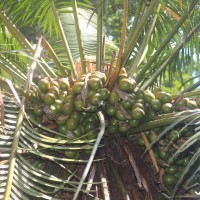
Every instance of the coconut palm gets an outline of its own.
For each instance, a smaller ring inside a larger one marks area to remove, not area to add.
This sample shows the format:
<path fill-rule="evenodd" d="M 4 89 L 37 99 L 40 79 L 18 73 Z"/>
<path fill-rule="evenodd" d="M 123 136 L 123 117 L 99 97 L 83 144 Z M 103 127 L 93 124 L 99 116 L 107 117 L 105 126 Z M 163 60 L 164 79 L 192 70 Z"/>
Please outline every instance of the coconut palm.
<path fill-rule="evenodd" d="M 0 52 L 0 85 L 1 121 L 0 134 L 1 138 L 0 147 L 0 170 L 1 174 L 0 183 L 0 199 L 62 199 L 95 198 L 102 185 L 104 189 L 99 194 L 100 198 L 109 199 L 170 199 L 199 198 L 196 192 L 199 188 L 199 108 L 198 88 L 199 84 L 197 80 L 199 72 L 199 1 L 161 1 L 157 0 L 147 1 L 124 1 L 119 3 L 122 7 L 117 11 L 123 16 L 119 30 L 121 37 L 119 45 L 113 43 L 106 34 L 109 29 L 109 23 L 110 10 L 106 10 L 112 1 L 99 0 L 93 4 L 86 0 L 66 2 L 61 0 L 50 1 L 26 0 L 20 1 L 2 0 L 0 14 L 0 35 L 1 41 Z M 172 96 L 161 89 L 167 78 L 172 82 L 177 79 L 186 86 L 181 92 Z M 54 87 L 53 93 L 58 95 L 62 92 L 58 99 L 52 103 L 48 92 L 50 85 Z M 108 110 L 116 99 L 121 100 L 115 103 L 118 115 L 113 117 Z M 128 109 L 127 98 L 132 103 L 142 104 L 144 108 Z M 69 99 L 70 94 L 74 102 L 67 107 L 64 97 Z M 196 78 L 189 80 L 185 80 L 183 74 L 187 73 Z M 114 192 L 118 186 L 120 189 L 115 197 Z M 105 99 L 101 99 L 105 91 L 107 95 Z M 125 180 L 131 176 L 129 185 Z M 69 112 L 74 105 L 76 111 Z M 85 125 L 78 128 L 78 122 Z M 91 76 L 99 80 L 93 82 Z M 63 106 L 56 114 L 59 105 Z M 96 95 L 92 100 L 89 96 Z M 116 184 L 110 184 L 113 179 Z M 177 169 L 183 172 L 178 174 Z M 89 101 L 86 107 L 85 101 Z M 80 90 L 80 81 L 82 85 Z"/>

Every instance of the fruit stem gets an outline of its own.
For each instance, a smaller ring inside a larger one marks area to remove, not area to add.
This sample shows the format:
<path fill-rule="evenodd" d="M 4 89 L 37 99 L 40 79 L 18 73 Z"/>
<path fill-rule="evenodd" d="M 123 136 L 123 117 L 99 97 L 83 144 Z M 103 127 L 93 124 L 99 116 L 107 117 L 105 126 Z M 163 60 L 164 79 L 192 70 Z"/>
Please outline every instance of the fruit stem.
<path fill-rule="evenodd" d="M 105 85 L 108 89 L 109 80 L 110 82 L 112 75 L 112 70 L 113 68 L 116 55 L 116 53 L 117 52 L 113 51 L 111 61 L 108 72 L 107 73 L 107 81 L 106 81 Z"/>
<path fill-rule="evenodd" d="M 113 75 L 111 79 L 110 80 L 109 87 L 110 91 L 111 91 L 115 83 L 117 77 L 121 69 L 121 65 L 122 57 L 124 52 L 124 48 L 126 32 L 127 25 L 128 7 L 128 0 L 124 0 L 124 12 L 123 19 L 122 32 L 120 44 L 120 48 L 118 58 L 116 65 L 116 67 Z"/>
<path fill-rule="evenodd" d="M 85 56 L 83 47 L 83 43 L 81 33 L 80 25 L 78 16 L 78 12 L 76 0 L 71 0 L 72 4 L 74 19 L 75 27 L 76 28 L 77 40 L 79 49 L 80 59 L 82 71 L 82 73 L 84 73 L 85 75 L 86 71 L 86 67 Z"/>
<path fill-rule="evenodd" d="M 103 14 L 102 16 L 103 10 L 103 0 L 98 0 L 98 7 L 97 12 L 98 16 L 97 21 L 97 43 L 96 58 L 96 68 L 99 72 L 101 70 L 102 58 L 102 32 L 103 30 L 102 28 L 103 24 L 102 26 L 103 19 L 102 21 Z"/>

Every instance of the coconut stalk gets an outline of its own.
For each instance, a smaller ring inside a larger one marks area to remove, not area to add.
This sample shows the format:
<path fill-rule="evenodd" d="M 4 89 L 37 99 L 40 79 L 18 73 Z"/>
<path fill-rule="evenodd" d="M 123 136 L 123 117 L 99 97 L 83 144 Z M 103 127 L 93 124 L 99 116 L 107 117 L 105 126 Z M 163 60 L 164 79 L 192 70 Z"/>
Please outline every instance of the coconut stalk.
<path fill-rule="evenodd" d="M 128 8 L 128 0 L 124 0 L 124 13 L 123 18 L 122 33 L 121 37 L 119 53 L 118 58 L 116 65 L 116 67 L 113 75 L 109 83 L 108 87 L 111 91 L 113 87 L 120 71 L 121 69 L 121 65 L 122 57 L 124 52 L 124 48 L 126 33 L 127 24 Z"/>
<path fill-rule="evenodd" d="M 84 51 L 82 38 L 81 33 L 80 25 L 78 15 L 78 10 L 76 0 L 71 0 L 72 4 L 74 19 L 76 31 L 77 36 L 78 48 L 79 48 L 80 60 L 82 69 L 82 73 L 86 73 L 86 69 L 85 56 Z"/>
<path fill-rule="evenodd" d="M 25 109 L 26 99 L 26 97 L 23 97 L 21 101 L 21 109 L 20 109 L 16 125 L 16 128 L 14 134 L 10 156 L 9 163 L 9 167 L 8 171 L 7 182 L 5 191 L 4 200 L 9 200 L 11 192 L 13 179 L 15 166 L 17 154 L 18 145 L 20 136 L 21 127 L 23 122 Z M 33 61 L 30 68 L 30 72 L 28 77 L 27 80 L 25 90 L 27 94 L 29 91 L 33 76 L 34 69 L 36 68 L 37 62 L 35 61 Z M 35 60 L 36 59 L 40 56 L 41 50 L 41 38 L 40 38 L 37 45 L 34 55 Z"/>
<path fill-rule="evenodd" d="M 96 59 L 96 68 L 99 72 L 101 70 L 102 58 L 102 42 L 103 24 L 102 26 L 103 22 L 103 0 L 98 0 L 98 6 L 97 13 L 98 17 L 97 20 L 97 42 Z"/>

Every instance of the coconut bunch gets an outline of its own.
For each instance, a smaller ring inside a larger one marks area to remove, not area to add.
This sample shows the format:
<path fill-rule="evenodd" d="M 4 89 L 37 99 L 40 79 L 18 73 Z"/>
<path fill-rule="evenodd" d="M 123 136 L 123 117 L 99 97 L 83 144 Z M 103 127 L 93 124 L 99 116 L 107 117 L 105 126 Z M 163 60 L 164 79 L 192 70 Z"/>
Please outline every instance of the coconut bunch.
<path fill-rule="evenodd" d="M 89 115 L 97 113 L 98 110 L 102 110 L 107 120 L 107 132 L 113 134 L 119 132 L 123 134 L 128 132 L 131 127 L 133 128 L 139 126 L 143 122 L 147 122 L 157 118 L 157 116 L 190 109 L 194 109 L 199 107 L 199 99 L 193 99 L 185 98 L 173 99 L 172 95 L 158 88 L 153 89 L 155 90 L 141 90 L 137 88 L 136 81 L 128 76 L 126 72 L 122 70 L 118 77 L 112 90 L 108 89 L 108 81 L 105 73 L 97 71 L 91 73 L 83 74 L 75 81 L 70 78 L 57 78 L 55 79 L 43 77 L 37 78 L 36 87 L 32 95 L 38 99 L 40 103 L 39 105 L 30 101 L 29 109 L 34 115 L 36 120 L 41 123 L 44 116 L 56 124 L 55 129 L 56 130 L 62 133 L 66 133 L 68 131 L 75 131 L 78 126 L 84 119 L 84 115 Z M 86 132 L 84 130 L 82 134 L 75 134 L 76 138 L 82 135 Z M 76 115 L 80 116 L 77 119 Z M 60 127 L 65 126 L 65 129 Z"/>

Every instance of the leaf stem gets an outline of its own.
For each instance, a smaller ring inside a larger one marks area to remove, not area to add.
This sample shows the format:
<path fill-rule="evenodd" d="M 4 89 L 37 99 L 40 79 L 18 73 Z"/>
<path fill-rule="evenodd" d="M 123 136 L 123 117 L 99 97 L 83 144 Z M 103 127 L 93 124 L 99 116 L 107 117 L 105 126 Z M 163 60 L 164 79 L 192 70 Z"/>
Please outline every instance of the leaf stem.
<path fill-rule="evenodd" d="M 140 48 L 138 53 L 136 57 L 133 61 L 131 68 L 129 72 L 130 76 L 133 76 L 134 73 L 136 73 L 137 68 L 140 63 L 142 62 L 146 55 L 148 50 L 148 43 L 153 30 L 154 30 L 155 25 L 157 20 L 158 14 L 160 10 L 160 5 L 159 3 L 157 11 L 151 23 L 151 25 L 150 25 L 148 30 L 147 31 L 143 40 Z"/>
<path fill-rule="evenodd" d="M 98 0 L 98 7 L 97 12 L 98 16 L 97 21 L 97 43 L 96 58 L 96 68 L 99 72 L 101 70 L 102 58 L 102 31 L 103 33 L 102 27 L 103 25 L 102 24 L 103 18 L 102 20 L 103 15 L 102 17 L 103 11 L 103 0 Z"/>
<path fill-rule="evenodd" d="M 191 121 L 192 119 L 196 117 L 196 115 L 191 116 L 187 118 L 183 118 L 183 117 L 188 115 L 188 113 L 183 113 L 185 114 L 174 116 L 178 113 L 169 113 L 171 114 L 167 114 L 158 116 L 158 118 L 154 119 L 154 120 L 142 123 L 143 124 L 137 127 L 132 129 L 131 132 L 132 134 L 139 133 L 143 131 L 145 131 L 156 128 L 169 125 L 173 123 L 177 120 L 180 120 L 182 123 Z M 183 119 L 182 121 L 181 119 Z"/>
<path fill-rule="evenodd" d="M 86 68 L 85 57 L 84 53 L 83 44 L 81 33 L 80 25 L 78 16 L 78 12 L 76 0 L 71 0 L 72 4 L 74 19 L 76 31 L 77 36 L 77 40 L 79 49 L 80 58 L 82 70 L 82 73 L 86 73 Z"/>
<path fill-rule="evenodd" d="M 55 65 L 56 65 L 58 69 L 61 73 L 63 77 L 67 77 L 68 75 L 65 70 L 65 68 L 64 68 L 59 60 L 59 59 L 51 46 L 48 42 L 44 37 L 42 37 L 42 41 L 46 49 L 50 55 L 53 60 Z"/>
<path fill-rule="evenodd" d="M 15 66 L 9 61 L 4 57 L 1 54 L 0 56 L 0 61 L 1 59 L 0 65 L 1 69 L 8 73 L 12 78 L 12 79 L 17 80 L 20 84 L 24 85 L 24 84 L 26 80 L 26 76 Z"/>
<path fill-rule="evenodd" d="M 128 36 L 127 42 L 131 41 L 133 35 L 135 31 L 138 24 L 138 22 L 140 15 L 141 10 L 143 2 L 143 0 L 140 0 L 139 5 L 138 4 L 137 8 L 134 18 L 133 24 L 131 28 L 130 32 Z"/>
<path fill-rule="evenodd" d="M 122 66 L 124 67 L 130 56 L 134 45 L 141 32 L 141 31 L 144 27 L 144 25 L 146 22 L 151 13 L 154 8 L 156 3 L 157 3 L 158 0 L 153 0 L 150 5 L 143 17 L 138 24 L 138 25 L 134 32 L 132 31 L 131 30 L 131 34 L 134 34 L 128 37 L 131 39 L 127 45 L 125 49 L 124 54 L 122 60 Z"/>
<path fill-rule="evenodd" d="M 104 200 L 110 200 L 110 196 L 109 191 L 107 178 L 106 174 L 106 170 L 102 163 L 100 163 L 99 162 L 98 167 L 100 174 L 100 176 L 102 184 L 102 190 L 104 198 Z"/>
<path fill-rule="evenodd" d="M 124 52 L 124 48 L 126 32 L 127 24 L 128 8 L 128 0 L 124 0 L 124 8 L 123 21 L 122 32 L 120 44 L 120 48 L 115 70 L 111 80 L 110 81 L 108 86 L 111 91 L 113 87 L 117 77 L 121 69 L 122 65 L 121 66 L 122 57 Z"/>
<path fill-rule="evenodd" d="M 38 105 L 42 104 L 41 103 L 41 101 L 37 98 L 33 96 L 29 93 L 24 90 L 24 89 L 17 85 L 18 84 L 13 83 L 13 85 L 17 92 L 18 92 L 22 95 L 24 96 L 31 101 L 37 104 Z M 0 85 L 2 84 L 5 90 L 5 88 L 8 89 L 6 88 L 10 89 L 9 88 L 7 84 L 7 79 L 6 79 L 2 77 L 0 77 Z"/>
<path fill-rule="evenodd" d="M 24 36 L 10 20 L 3 11 L 0 11 L 0 16 L 1 20 L 2 20 L 9 31 L 17 41 L 23 50 L 24 51 L 30 56 L 31 54 L 31 57 L 34 53 L 33 47 L 32 46 L 29 42 Z M 38 68 L 42 75 L 43 74 L 45 76 L 56 77 L 55 73 L 53 71 L 43 59 L 41 58 L 42 63 L 39 63 Z"/>
<path fill-rule="evenodd" d="M 192 97 L 199 96 L 200 94 L 200 90 L 194 90 L 196 91 L 186 92 L 182 94 L 184 98 L 185 97 Z M 181 95 L 173 95 L 173 99 L 175 99 L 179 97 Z"/>
<path fill-rule="evenodd" d="M 163 42 L 156 51 L 150 58 L 148 62 L 147 63 L 138 74 L 136 77 L 136 82 L 138 83 L 143 79 L 144 75 L 149 68 L 165 47 L 169 44 L 170 41 L 177 32 L 179 28 L 180 28 L 191 12 L 195 6 L 197 4 L 198 0 L 194 0 L 191 4 L 188 10 L 186 10 L 184 14 L 180 20 L 173 29 L 168 35 Z M 148 86 L 144 86 L 145 89 Z M 169 60 L 168 58 L 167 60 Z"/>
<path fill-rule="evenodd" d="M 141 89 L 146 90 L 144 89 L 148 88 L 163 71 L 169 64 L 174 57 L 178 55 L 177 54 L 183 47 L 191 38 L 198 30 L 200 27 L 200 22 L 189 34 L 183 41 L 175 46 L 173 51 L 167 59 L 163 61 L 159 68 L 156 71 L 151 77 L 151 78 L 146 81 L 141 87 Z"/>

